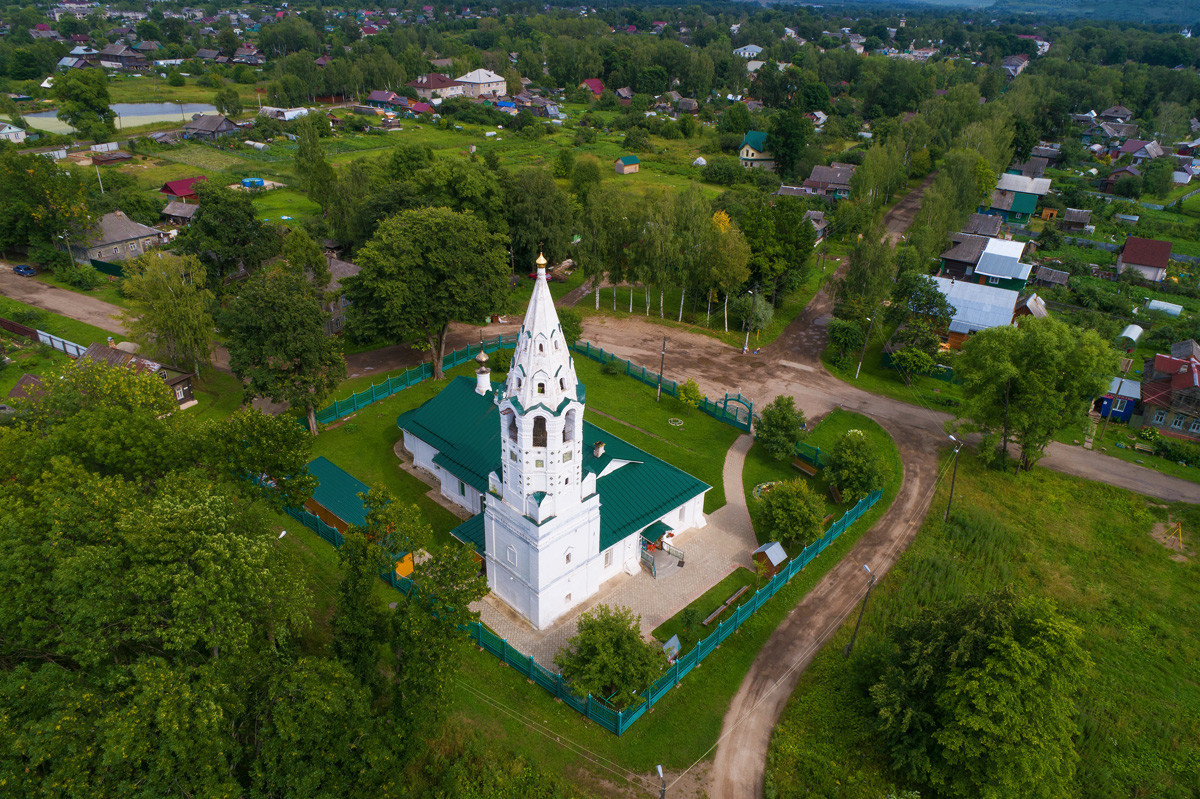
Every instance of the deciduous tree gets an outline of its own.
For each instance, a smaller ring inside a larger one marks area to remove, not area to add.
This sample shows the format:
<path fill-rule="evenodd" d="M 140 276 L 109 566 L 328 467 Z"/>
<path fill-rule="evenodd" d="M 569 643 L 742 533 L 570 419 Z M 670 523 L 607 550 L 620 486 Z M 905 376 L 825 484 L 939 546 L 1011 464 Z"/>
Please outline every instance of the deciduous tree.
<path fill-rule="evenodd" d="M 820 536 L 824 525 L 825 505 L 820 495 L 813 491 L 806 480 L 801 477 L 780 483 L 772 487 L 763 498 L 763 513 L 768 521 L 770 534 L 778 538 L 790 548 L 802 549 Z"/>
<path fill-rule="evenodd" d="M 226 337 L 231 369 L 245 384 L 245 392 L 252 397 L 260 396 L 306 408 L 310 433 L 317 435 L 315 410 L 345 377 L 346 369 L 339 340 L 326 334 L 325 325 L 328 314 L 322 309 L 317 292 L 303 273 L 291 268 L 270 268 L 255 274 L 244 284 L 238 296 L 220 316 L 220 325 Z"/>
<path fill-rule="evenodd" d="M 111 108 L 105 71 L 101 69 L 73 69 L 56 75 L 51 92 L 58 104 L 57 116 L 84 136 L 99 142 L 107 141 L 115 129 L 116 114 Z"/>
<path fill-rule="evenodd" d="M 843 434 L 828 452 L 825 472 L 831 484 L 838 487 L 844 501 L 856 502 L 876 490 L 881 490 L 891 477 L 889 464 L 875 445 L 862 430 L 852 429 Z"/>
<path fill-rule="evenodd" d="M 124 321 L 133 339 L 139 343 L 141 352 L 169 364 L 186 367 L 198 373 L 202 365 L 209 365 L 215 338 L 215 325 L 212 313 L 215 295 L 206 288 L 206 271 L 195 256 L 155 253 L 141 256 L 124 264 L 125 276 L 122 291 L 139 305 L 135 312 L 126 312 Z"/>
<path fill-rule="evenodd" d="M 555 657 L 555 662 L 562 670 L 563 676 L 579 696 L 591 696 L 605 700 L 618 709 L 626 707 L 638 701 L 637 693 L 648 687 L 667 667 L 667 659 L 661 648 L 643 640 L 640 630 L 640 618 L 627 608 L 614 608 L 600 604 L 595 609 L 582 613 L 578 620 L 578 632 Z"/>
<path fill-rule="evenodd" d="M 804 435 L 806 421 L 803 411 L 797 408 L 793 397 L 786 395 L 779 395 L 763 408 L 761 416 L 755 423 L 755 438 L 775 460 L 789 461 L 795 456 L 795 447 Z"/>
<path fill-rule="evenodd" d="M 501 307 L 507 284 L 508 269 L 504 237 L 488 231 L 483 222 L 473 214 L 441 208 L 407 210 L 385 221 L 357 257 L 361 272 L 345 281 L 345 296 L 349 299 L 348 328 L 361 340 L 381 339 L 398 343 L 417 336 L 419 345 L 431 353 L 434 377 L 441 379 L 446 333 L 452 320 L 478 320 Z"/>

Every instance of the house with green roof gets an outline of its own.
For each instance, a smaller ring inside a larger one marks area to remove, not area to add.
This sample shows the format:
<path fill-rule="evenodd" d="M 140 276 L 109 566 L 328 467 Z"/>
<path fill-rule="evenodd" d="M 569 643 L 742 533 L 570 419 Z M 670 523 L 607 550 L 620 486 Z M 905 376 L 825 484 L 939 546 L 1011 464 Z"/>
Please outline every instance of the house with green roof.
<path fill-rule="evenodd" d="M 457 377 L 435 397 L 396 419 L 415 466 L 432 476 L 443 496 L 475 514 L 452 533 L 475 548 L 483 562 L 491 591 L 539 630 L 596 594 L 605 581 L 639 570 L 643 547 L 675 533 L 704 526 L 703 499 L 710 486 L 629 443 L 583 420 L 586 396 L 556 314 L 546 280 L 544 258 L 538 258 L 538 276 L 506 381 L 493 383 L 483 354 L 475 378 Z"/>
<path fill-rule="evenodd" d="M 767 132 L 751 131 L 746 133 L 739 149 L 739 159 L 744 168 L 760 168 L 774 172 L 775 164 L 773 154 L 766 149 Z"/>
<path fill-rule="evenodd" d="M 640 168 L 640 161 L 637 156 L 631 155 L 626 155 L 615 160 L 614 167 L 616 174 L 629 174 L 638 172 Z"/>

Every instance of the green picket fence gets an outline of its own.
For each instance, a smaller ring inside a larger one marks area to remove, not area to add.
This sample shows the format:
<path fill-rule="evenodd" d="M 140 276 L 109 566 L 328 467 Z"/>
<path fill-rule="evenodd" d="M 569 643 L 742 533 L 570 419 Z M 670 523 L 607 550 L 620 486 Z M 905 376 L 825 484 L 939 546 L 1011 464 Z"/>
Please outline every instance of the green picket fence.
<path fill-rule="evenodd" d="M 416 367 L 406 369 L 403 375 L 395 375 L 345 399 L 337 401 L 315 413 L 318 423 L 327 424 L 356 412 L 373 403 L 384 399 L 432 377 L 433 371 L 430 363 L 423 363 Z M 474 359 L 480 351 L 494 352 L 502 348 L 513 349 L 518 336 L 510 334 L 452 351 L 443 358 L 443 369 L 449 369 Z M 301 424 L 307 423 L 301 418 Z"/>
<path fill-rule="evenodd" d="M 636 705 L 622 710 L 615 710 L 605 703 L 590 696 L 582 699 L 573 694 L 563 679 L 520 652 L 478 622 L 468 625 L 468 634 L 479 646 L 545 689 L 555 697 L 609 731 L 619 736 L 627 730 L 710 654 L 798 573 L 852 525 L 879 500 L 882 492 L 876 491 L 861 500 L 838 520 L 818 539 L 808 546 L 736 609 L 732 616 L 719 623 L 715 630 L 672 664 L 665 674 L 638 695 Z"/>
<path fill-rule="evenodd" d="M 95 259 L 90 259 L 91 266 L 101 273 L 120 278 L 124 278 L 124 271 L 122 265 Z"/>
<path fill-rule="evenodd" d="M 679 384 L 675 381 L 666 379 L 658 373 L 637 365 L 599 347 L 594 346 L 587 342 L 578 342 L 571 348 L 576 352 L 600 363 L 619 363 L 625 374 L 649 386 L 658 387 L 661 379 L 662 391 L 672 397 L 678 397 Z M 753 402 L 739 393 L 735 395 L 726 393 L 721 401 L 710 400 L 706 395 L 698 407 L 703 412 L 718 420 L 735 427 L 745 432 L 750 432 L 753 421 Z"/>
<path fill-rule="evenodd" d="M 795 453 L 796 457 L 816 467 L 823 467 L 828 463 L 824 452 L 818 447 L 802 442 L 797 442 L 795 446 Z"/>
<path fill-rule="evenodd" d="M 344 536 L 335 528 L 329 525 L 314 514 L 303 508 L 288 507 L 284 510 L 291 516 L 312 530 L 323 539 L 336 548 L 340 548 L 344 542 Z M 391 586 L 407 595 L 411 595 L 415 585 L 412 580 L 402 577 L 397 577 L 393 569 L 385 569 L 380 571 L 380 577 Z"/>

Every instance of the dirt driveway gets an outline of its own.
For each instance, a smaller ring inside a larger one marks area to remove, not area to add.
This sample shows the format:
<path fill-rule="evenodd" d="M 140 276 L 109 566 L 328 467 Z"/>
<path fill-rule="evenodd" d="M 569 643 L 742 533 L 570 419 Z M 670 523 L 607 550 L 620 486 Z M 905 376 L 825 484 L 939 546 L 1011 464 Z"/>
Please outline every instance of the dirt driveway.
<path fill-rule="evenodd" d="M 127 332 L 119 317 L 123 310 L 119 307 L 86 295 L 58 288 L 34 279 L 17 275 L 11 271 L 11 264 L 0 262 L 0 293 L 13 299 L 125 336 Z"/>

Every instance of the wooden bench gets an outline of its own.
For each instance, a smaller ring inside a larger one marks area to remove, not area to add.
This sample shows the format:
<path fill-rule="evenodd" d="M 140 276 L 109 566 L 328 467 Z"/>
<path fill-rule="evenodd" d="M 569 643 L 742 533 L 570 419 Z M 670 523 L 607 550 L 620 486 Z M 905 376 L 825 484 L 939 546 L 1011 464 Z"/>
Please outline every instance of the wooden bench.
<path fill-rule="evenodd" d="M 810 476 L 816 476 L 818 473 L 818 468 L 799 458 L 795 458 L 792 462 L 793 467 L 801 471 Z"/>
<path fill-rule="evenodd" d="M 1151 446 L 1141 442 L 1138 442 L 1133 445 L 1133 450 L 1150 454 L 1155 454 L 1155 449 Z"/>
<path fill-rule="evenodd" d="M 703 626 L 707 626 L 724 612 L 733 603 L 744 593 L 748 590 L 749 586 L 742 586 L 717 609 L 702 622 Z"/>

